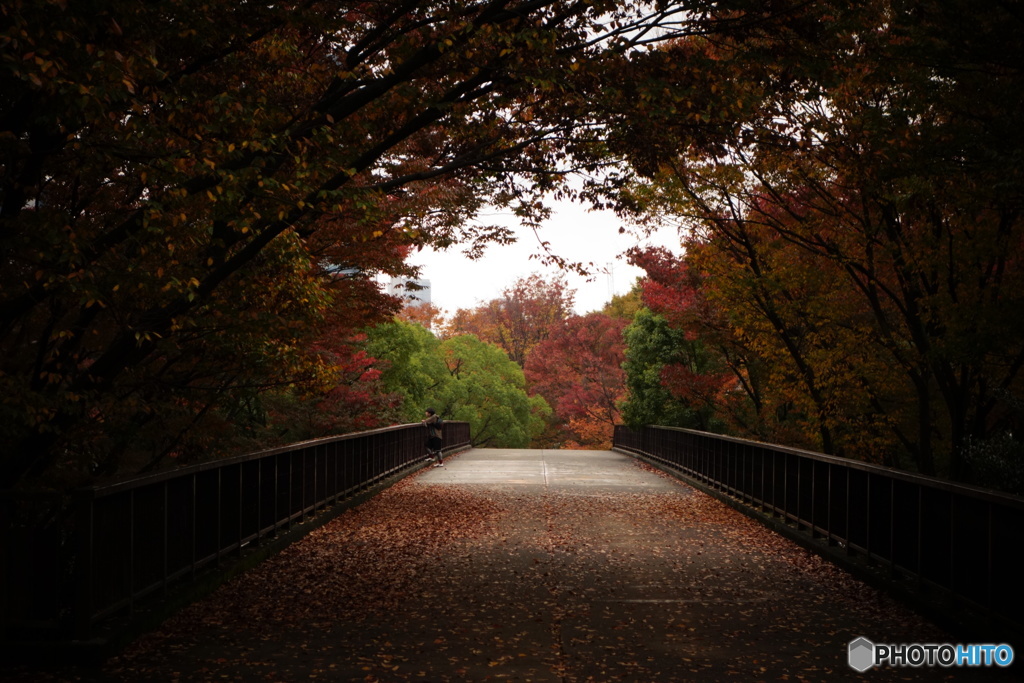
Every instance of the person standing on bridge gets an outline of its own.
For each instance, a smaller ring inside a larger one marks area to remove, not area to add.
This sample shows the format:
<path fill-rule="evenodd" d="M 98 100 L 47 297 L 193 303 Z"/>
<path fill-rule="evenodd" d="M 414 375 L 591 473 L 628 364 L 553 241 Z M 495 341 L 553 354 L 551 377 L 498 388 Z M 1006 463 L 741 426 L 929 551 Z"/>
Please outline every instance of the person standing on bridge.
<path fill-rule="evenodd" d="M 436 460 L 434 467 L 443 467 L 443 461 L 442 420 L 433 408 L 429 408 L 425 410 L 426 418 L 421 422 L 427 427 L 428 433 L 428 437 L 426 441 L 426 445 L 428 453 L 427 461 Z"/>

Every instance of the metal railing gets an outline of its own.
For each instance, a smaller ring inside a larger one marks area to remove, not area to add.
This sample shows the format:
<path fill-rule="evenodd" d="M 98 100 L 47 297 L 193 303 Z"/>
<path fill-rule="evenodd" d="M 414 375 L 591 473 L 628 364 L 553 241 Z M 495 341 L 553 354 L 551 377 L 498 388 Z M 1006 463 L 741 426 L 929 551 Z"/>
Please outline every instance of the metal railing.
<path fill-rule="evenodd" d="M 780 518 L 803 532 L 889 568 L 894 576 L 915 581 L 918 593 L 942 595 L 1022 631 L 1024 606 L 1019 555 L 1024 543 L 1024 499 L 991 491 L 843 458 L 679 428 L 645 427 L 638 431 L 620 426 L 615 429 L 614 446 L 624 451 L 643 455 L 762 513 Z"/>
<path fill-rule="evenodd" d="M 2 497 L 0 576 L 4 634 L 86 638 L 103 618 L 134 608 L 139 600 L 166 593 L 174 583 L 194 579 L 200 571 L 299 522 L 323 508 L 361 492 L 384 479 L 424 462 L 426 427 L 414 424 L 315 440 L 80 490 L 70 500 L 52 495 L 9 494 Z M 453 451 L 470 446 L 469 423 L 446 422 L 443 430 L 444 450 Z"/>

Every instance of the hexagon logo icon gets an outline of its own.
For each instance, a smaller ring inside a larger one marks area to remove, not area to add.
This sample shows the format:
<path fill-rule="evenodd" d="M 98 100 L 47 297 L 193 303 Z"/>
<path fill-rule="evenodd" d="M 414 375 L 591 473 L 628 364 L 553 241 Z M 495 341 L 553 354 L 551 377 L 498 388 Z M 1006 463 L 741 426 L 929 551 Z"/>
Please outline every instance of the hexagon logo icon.
<path fill-rule="evenodd" d="M 848 643 L 848 662 L 850 667 L 861 673 L 871 668 L 874 664 L 874 644 L 862 636 Z"/>

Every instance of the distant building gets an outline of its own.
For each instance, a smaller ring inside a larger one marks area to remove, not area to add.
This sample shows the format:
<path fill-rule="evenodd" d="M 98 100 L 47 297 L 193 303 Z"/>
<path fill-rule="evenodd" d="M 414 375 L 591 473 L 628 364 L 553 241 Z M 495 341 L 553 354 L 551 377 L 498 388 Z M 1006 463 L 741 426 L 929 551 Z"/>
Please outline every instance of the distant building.
<path fill-rule="evenodd" d="M 387 293 L 393 296 L 399 297 L 406 301 L 407 305 L 419 305 L 431 303 L 431 285 L 430 280 L 422 279 L 415 279 L 392 277 L 390 282 L 387 287 Z"/>
<path fill-rule="evenodd" d="M 338 278 L 352 277 L 361 273 L 363 271 L 357 266 L 340 265 L 328 263 L 324 263 L 323 267 L 326 272 Z"/>

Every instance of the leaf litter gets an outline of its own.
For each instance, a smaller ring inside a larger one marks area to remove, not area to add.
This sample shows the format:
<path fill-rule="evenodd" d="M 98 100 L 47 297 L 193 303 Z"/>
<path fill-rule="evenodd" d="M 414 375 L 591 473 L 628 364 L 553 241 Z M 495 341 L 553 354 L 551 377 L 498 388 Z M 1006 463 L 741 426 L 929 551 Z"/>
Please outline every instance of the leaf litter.
<path fill-rule="evenodd" d="M 951 642 L 939 628 L 839 569 L 719 502 L 683 484 L 655 491 L 627 489 L 596 493 L 572 488 L 425 484 L 416 474 L 338 517 L 250 571 L 227 582 L 207 598 L 180 611 L 98 670 L 70 675 L 62 680 L 121 681 L 145 679 L 171 681 L 554 681 L 563 682 L 721 680 L 814 681 L 858 678 L 846 663 L 846 643 L 861 635 L 877 642 Z M 921 668 L 872 670 L 874 680 L 970 680 L 975 672 Z M 639 462 L 635 467 L 665 475 Z"/>

